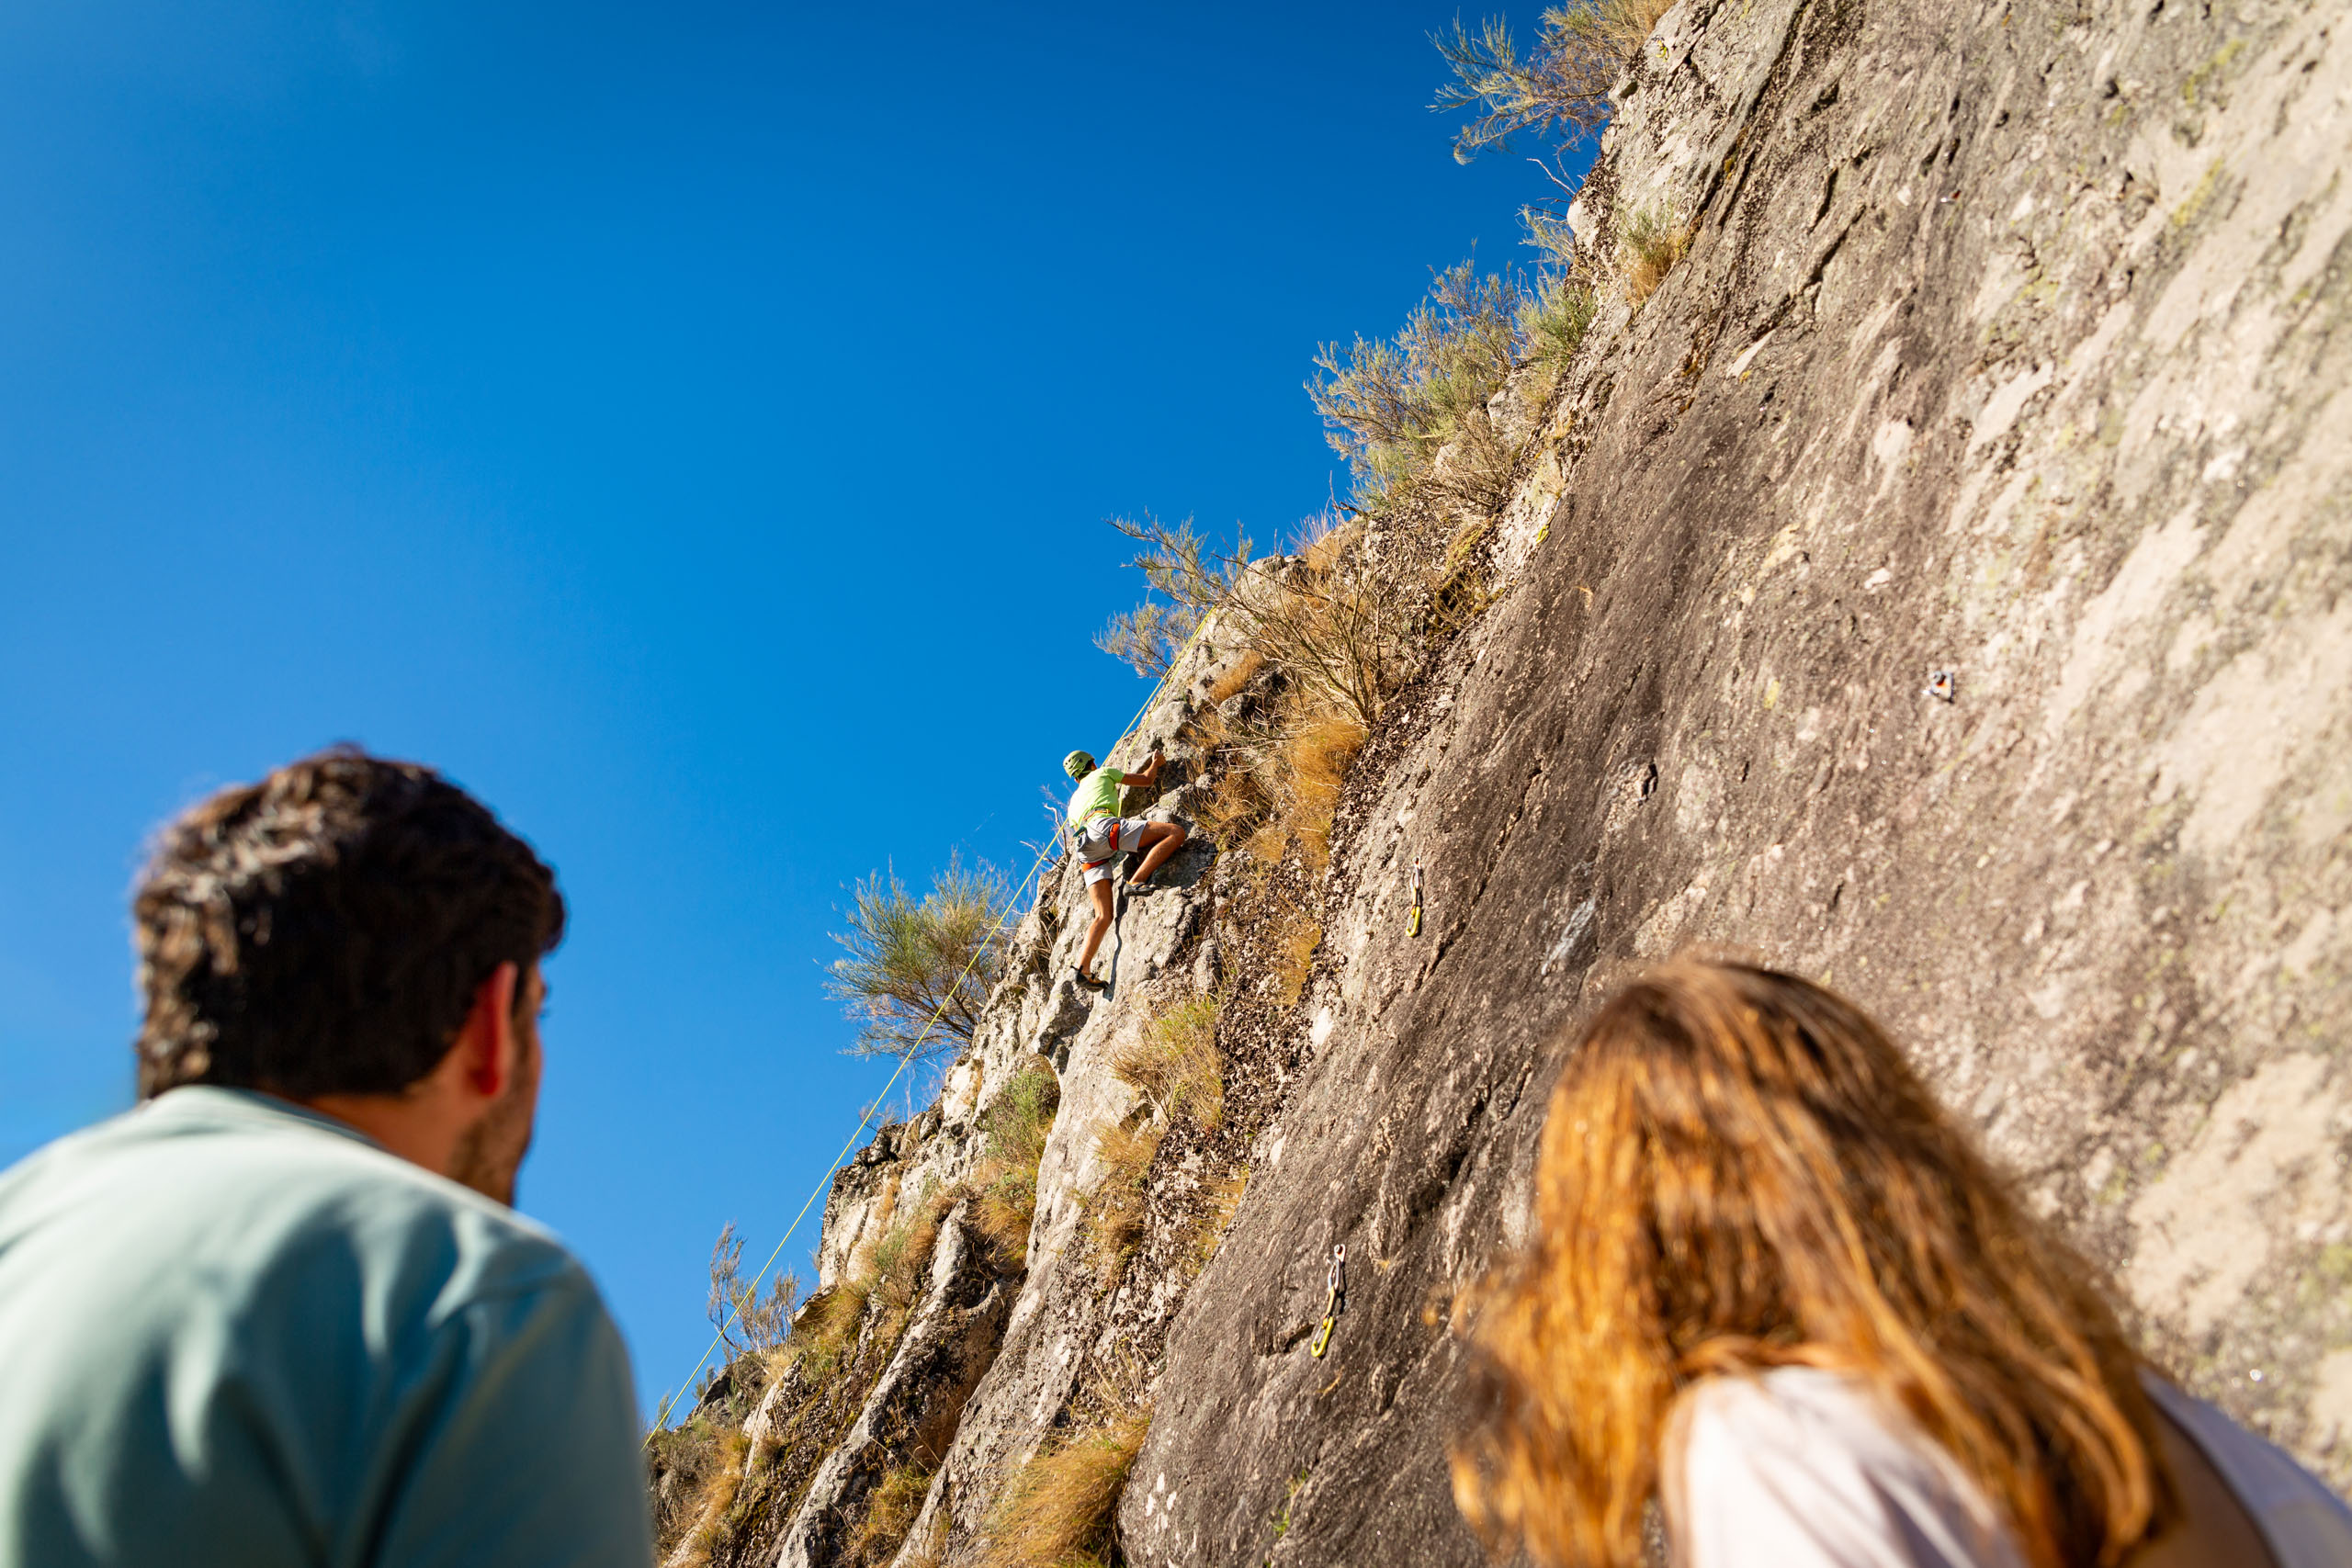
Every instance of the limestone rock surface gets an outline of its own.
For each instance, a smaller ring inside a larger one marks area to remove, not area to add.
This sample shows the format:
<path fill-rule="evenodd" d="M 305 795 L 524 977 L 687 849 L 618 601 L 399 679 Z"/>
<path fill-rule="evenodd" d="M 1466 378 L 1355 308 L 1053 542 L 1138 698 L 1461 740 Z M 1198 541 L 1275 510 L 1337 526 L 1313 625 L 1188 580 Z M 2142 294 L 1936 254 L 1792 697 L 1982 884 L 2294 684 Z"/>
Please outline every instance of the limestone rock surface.
<path fill-rule="evenodd" d="M 1643 48 L 1571 222 L 1605 274 L 1635 213 L 1690 229 L 1690 250 L 1646 299 L 1613 284 L 1572 363 L 1516 377 L 1492 419 L 1519 446 L 1476 617 L 1390 709 L 1349 777 L 1316 892 L 1320 943 L 1295 1004 L 1221 911 L 1249 894 L 1227 846 L 1195 838 L 1159 894 L 1123 908 L 1112 992 L 1069 984 L 1087 906 L 1074 868 L 1059 866 L 1014 936 L 1012 962 L 939 1104 L 842 1171 L 827 1211 L 821 1269 L 839 1278 L 903 1193 L 965 1180 L 980 1156 L 989 1106 L 1040 1056 L 1061 1089 L 1022 1270 L 978 1295 L 934 1268 L 933 1298 L 990 1325 L 950 1377 L 883 1379 L 830 1467 L 832 1503 L 759 1560 L 821 1563 L 862 1477 L 901 1459 L 925 1387 L 956 1410 L 900 1565 L 978 1562 L 1020 1467 L 1114 1383 L 1148 1388 L 1152 1421 L 1116 1516 L 1127 1562 L 1159 1565 L 1471 1565 L 1483 1558 L 1451 1503 L 1445 1446 L 1460 1417 L 1464 1352 L 1446 1326 L 1454 1297 L 1524 1232 L 1530 1172 L 1561 1037 L 1625 973 L 1690 943 L 1726 944 L 1836 985 L 1875 1012 L 2053 1221 L 2115 1274 L 2147 1342 L 2194 1390 L 2352 1487 L 2352 33 L 2339 6 L 2166 0 L 1681 0 Z M 1150 1219 L 1130 1261 L 1107 1269 L 1086 1241 L 1105 1133 L 1152 1113 L 1114 1063 L 1172 997 L 1215 989 L 1256 1010 L 1220 1039 L 1242 1147 L 1171 1140 L 1151 1168 L 1154 1192 L 1203 1190 L 1219 1160 L 1247 1168 L 1247 1191 L 1197 1280 L 1182 1218 Z M 1249 700 L 1239 650 L 1211 624 L 1137 731 L 1173 741 L 1164 816 L 1202 818 L 1210 718 Z M 1349 1286 L 1327 1356 L 1310 1353 L 1338 1245 Z"/>

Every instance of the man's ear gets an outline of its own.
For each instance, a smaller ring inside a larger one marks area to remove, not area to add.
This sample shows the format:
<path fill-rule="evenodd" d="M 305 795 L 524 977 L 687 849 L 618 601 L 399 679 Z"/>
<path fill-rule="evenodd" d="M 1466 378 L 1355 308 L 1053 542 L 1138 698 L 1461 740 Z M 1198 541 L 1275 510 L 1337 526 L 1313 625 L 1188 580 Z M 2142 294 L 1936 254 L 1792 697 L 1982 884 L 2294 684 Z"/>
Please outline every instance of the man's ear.
<path fill-rule="evenodd" d="M 516 964 L 502 963 L 477 988 L 467 1018 L 452 1047 L 462 1082 L 470 1092 L 485 1099 L 494 1099 L 503 1091 L 519 1066 L 520 1044 L 514 1010 L 519 976 Z"/>

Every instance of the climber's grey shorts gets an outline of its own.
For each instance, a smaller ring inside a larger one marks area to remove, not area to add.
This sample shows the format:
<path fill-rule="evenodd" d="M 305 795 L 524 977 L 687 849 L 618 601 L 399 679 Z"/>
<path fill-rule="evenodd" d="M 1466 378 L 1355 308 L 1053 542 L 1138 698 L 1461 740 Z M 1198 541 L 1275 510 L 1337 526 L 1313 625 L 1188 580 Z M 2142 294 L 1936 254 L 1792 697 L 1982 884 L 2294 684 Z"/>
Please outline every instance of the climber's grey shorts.
<path fill-rule="evenodd" d="M 1125 819 L 1102 817 L 1090 819 L 1081 829 L 1074 829 L 1071 834 L 1072 851 L 1085 866 L 1084 882 L 1089 885 L 1110 879 L 1114 875 L 1118 855 L 1138 850 L 1147 818 L 1139 817 Z"/>

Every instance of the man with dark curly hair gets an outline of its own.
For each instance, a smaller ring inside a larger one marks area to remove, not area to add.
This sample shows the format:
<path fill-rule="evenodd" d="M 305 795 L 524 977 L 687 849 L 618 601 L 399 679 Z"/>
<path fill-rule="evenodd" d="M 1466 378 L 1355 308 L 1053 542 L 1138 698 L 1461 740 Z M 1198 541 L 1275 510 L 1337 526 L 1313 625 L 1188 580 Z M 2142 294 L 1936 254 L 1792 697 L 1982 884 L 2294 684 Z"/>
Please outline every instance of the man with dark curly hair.
<path fill-rule="evenodd" d="M 553 1237 L 510 1209 L 533 1123 L 541 1068 L 539 960 L 561 937 L 565 908 L 548 866 L 481 804 L 429 769 L 339 748 L 199 804 L 164 832 L 133 900 L 144 1018 L 137 1041 L 139 1106 L 45 1148 L 0 1176 L 0 1568 L 64 1565 L 555 1565 L 646 1568 L 651 1554 L 627 1351 L 591 1280 Z"/>

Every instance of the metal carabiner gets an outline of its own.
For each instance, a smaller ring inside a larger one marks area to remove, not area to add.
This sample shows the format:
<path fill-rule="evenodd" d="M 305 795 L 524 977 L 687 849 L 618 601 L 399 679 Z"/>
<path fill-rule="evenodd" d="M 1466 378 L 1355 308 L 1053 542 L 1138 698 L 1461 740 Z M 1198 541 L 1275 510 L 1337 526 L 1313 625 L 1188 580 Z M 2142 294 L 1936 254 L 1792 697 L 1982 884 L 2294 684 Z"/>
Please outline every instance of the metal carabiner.
<path fill-rule="evenodd" d="M 1327 1310 L 1310 1348 L 1310 1354 L 1317 1359 L 1321 1359 L 1328 1349 L 1337 1317 L 1343 1310 L 1345 1243 L 1335 1245 L 1327 1277 L 1328 1288 Z"/>

